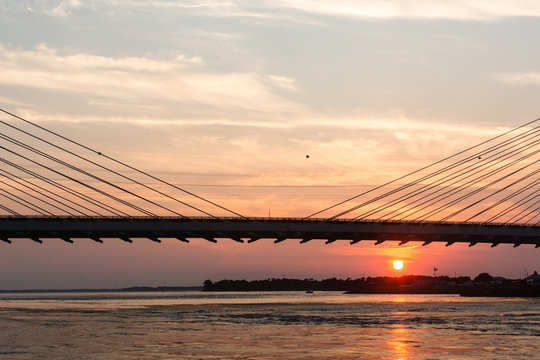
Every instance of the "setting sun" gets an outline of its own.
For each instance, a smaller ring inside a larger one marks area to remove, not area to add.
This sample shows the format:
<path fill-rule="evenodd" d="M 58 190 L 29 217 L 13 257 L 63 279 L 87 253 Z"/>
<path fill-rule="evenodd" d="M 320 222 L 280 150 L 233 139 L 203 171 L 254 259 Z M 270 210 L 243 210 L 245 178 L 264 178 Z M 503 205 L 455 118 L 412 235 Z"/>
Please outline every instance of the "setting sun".
<path fill-rule="evenodd" d="M 393 263 L 393 268 L 398 271 L 403 269 L 403 267 L 404 265 L 402 260 L 394 260 Z"/>

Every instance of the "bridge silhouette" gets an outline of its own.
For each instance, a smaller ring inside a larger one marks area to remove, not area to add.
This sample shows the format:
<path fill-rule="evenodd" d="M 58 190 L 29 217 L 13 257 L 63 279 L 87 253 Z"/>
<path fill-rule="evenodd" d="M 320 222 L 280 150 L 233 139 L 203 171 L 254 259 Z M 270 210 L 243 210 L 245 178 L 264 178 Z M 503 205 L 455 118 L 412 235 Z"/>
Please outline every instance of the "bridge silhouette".
<path fill-rule="evenodd" d="M 532 244 L 540 248 L 540 181 L 538 161 L 540 131 L 537 119 L 484 141 L 422 168 L 300 218 L 267 218 L 246 216 L 166 180 L 127 164 L 106 154 L 10 112 L 0 109 L 1 143 L 0 170 L 0 239 L 7 244 L 17 239 L 31 239 L 39 243 L 47 239 L 61 239 L 71 243 L 78 239 L 90 239 L 99 242 L 109 238 L 116 238 L 131 242 L 139 237 L 158 242 L 166 238 L 174 238 L 184 242 L 197 237 L 213 242 L 224 239 L 250 243 L 269 238 L 276 243 L 291 239 L 304 243 L 314 240 L 323 240 L 327 244 L 342 240 L 354 243 L 371 240 L 376 244 L 395 240 L 402 245 L 413 241 L 426 245 L 435 242 L 444 242 L 447 246 L 457 243 L 468 243 L 470 247 L 479 243 L 520 245 Z"/>

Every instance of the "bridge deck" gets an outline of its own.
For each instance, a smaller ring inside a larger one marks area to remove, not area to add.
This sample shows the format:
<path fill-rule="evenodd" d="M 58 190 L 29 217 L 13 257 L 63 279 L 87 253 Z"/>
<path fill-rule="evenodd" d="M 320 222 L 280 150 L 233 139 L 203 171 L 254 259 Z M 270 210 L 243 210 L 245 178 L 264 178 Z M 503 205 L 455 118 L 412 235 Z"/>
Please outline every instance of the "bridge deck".
<path fill-rule="evenodd" d="M 444 242 L 448 245 L 455 243 L 467 243 L 471 246 L 480 243 L 488 243 L 494 246 L 504 243 L 517 245 L 532 244 L 540 248 L 540 226 L 532 225 L 528 226 L 518 225 L 446 222 L 359 221 L 318 219 L 284 218 L 220 218 L 138 217 L 125 218 L 113 217 L 24 217 L 9 216 L 0 218 L 0 240 L 10 243 L 14 239 L 29 238 L 38 242 L 48 238 L 58 238 L 70 242 L 74 239 L 88 238 L 101 242 L 105 238 L 117 238 L 131 242 L 133 238 L 146 238 L 159 242 L 159 238 L 176 238 L 187 243 L 189 238 L 202 238 L 214 242 L 222 238 L 228 238 L 240 242 L 252 242 L 262 239 L 273 239 L 276 243 L 289 239 L 298 239 L 303 243 L 314 240 L 324 240 L 328 243 L 340 240 L 348 240 L 352 244 L 365 240 L 374 240 L 376 245 L 386 241 L 399 241 L 401 245 L 410 242 L 421 242 L 425 245 L 434 242 Z"/>

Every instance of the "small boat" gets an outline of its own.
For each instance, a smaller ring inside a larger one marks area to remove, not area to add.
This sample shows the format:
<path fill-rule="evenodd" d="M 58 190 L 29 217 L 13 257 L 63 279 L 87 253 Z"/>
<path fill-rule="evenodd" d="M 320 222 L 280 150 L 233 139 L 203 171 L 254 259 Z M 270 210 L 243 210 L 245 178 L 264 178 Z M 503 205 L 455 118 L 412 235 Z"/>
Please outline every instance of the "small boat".
<path fill-rule="evenodd" d="M 308 294 L 312 294 L 315 292 L 312 290 L 308 289 L 308 291 L 307 289 L 305 293 Z"/>

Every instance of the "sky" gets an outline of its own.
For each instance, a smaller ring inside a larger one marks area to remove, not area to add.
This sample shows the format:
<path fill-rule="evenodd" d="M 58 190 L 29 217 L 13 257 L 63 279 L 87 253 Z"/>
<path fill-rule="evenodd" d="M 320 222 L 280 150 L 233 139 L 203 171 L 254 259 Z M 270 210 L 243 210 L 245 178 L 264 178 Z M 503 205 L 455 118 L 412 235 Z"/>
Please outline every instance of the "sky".
<path fill-rule="evenodd" d="M 74 139 L 246 215 L 302 217 L 539 117 L 540 77 L 540 4 L 534 1 L 390 1 L 289 1 L 43 0 L 27 1 L 3 0 L 0 5 L 0 107 Z M 440 274 L 476 276 L 480 271 L 516 279 L 540 269 L 539 250 L 529 246 L 452 245 L 409 246 L 336 243 L 328 245 L 316 241 L 301 245 L 292 240 L 277 245 L 263 240 L 250 245 L 224 240 L 215 245 L 198 239 L 186 244 L 170 240 L 157 244 L 140 239 L 131 244 L 111 239 L 101 245 L 85 239 L 71 245 L 55 239 L 40 245 L 23 239 L 0 245 L 0 289 L 57 288 L 109 288 L 142 285 L 199 285 L 206 279 L 259 279 L 273 277 L 318 278 L 411 274 L 431 275 L 435 266 Z M 398 274 L 391 269 L 392 259 L 403 259 L 406 267 Z"/>

